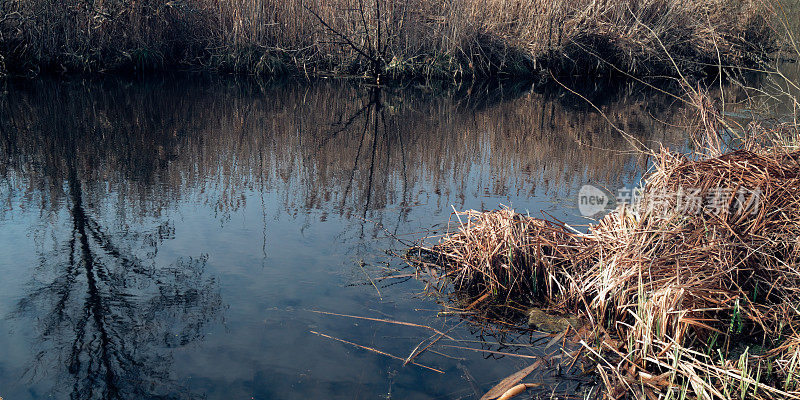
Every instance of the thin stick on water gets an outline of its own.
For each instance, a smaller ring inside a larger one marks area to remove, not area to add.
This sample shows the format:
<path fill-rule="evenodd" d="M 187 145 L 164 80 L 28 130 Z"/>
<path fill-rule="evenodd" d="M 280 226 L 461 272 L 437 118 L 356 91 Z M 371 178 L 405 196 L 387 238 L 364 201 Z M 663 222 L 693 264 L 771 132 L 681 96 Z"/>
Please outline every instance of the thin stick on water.
<path fill-rule="evenodd" d="M 314 331 L 309 331 L 316 335 L 344 343 L 385 356 L 401 361 L 404 361 L 404 359 L 400 357 L 384 352 L 380 350 L 365 346 L 342 339 L 338 338 L 318 332 Z M 411 361 L 410 364 L 426 369 L 442 374 L 444 374 L 444 371 L 431 367 Z"/>
<path fill-rule="evenodd" d="M 399 325 L 422 328 L 430 330 L 447 338 L 452 340 L 456 340 L 451 337 L 434 328 L 429 326 L 406 322 L 375 318 L 365 317 L 343 314 L 329 312 L 316 310 L 307 310 L 307 311 L 320 314 L 327 315 L 358 319 L 367 320 L 376 322 L 380 322 Z"/>
<path fill-rule="evenodd" d="M 434 339 L 421 350 L 417 351 L 421 345 L 426 341 L 424 340 L 419 343 L 409 355 L 408 358 L 404 361 L 404 365 L 414 360 L 418 356 L 423 353 L 445 336 L 443 334 L 437 334 L 425 340 Z M 448 330 L 446 333 L 449 333 L 456 328 L 461 325 L 464 321 L 463 320 Z"/>
<path fill-rule="evenodd" d="M 380 291 L 371 277 L 367 272 L 363 266 L 363 262 L 359 262 L 358 264 L 360 268 L 371 284 L 375 289 L 378 295 L 380 300 L 383 301 L 382 296 Z"/>
<path fill-rule="evenodd" d="M 448 345 L 441 345 L 441 347 L 453 348 L 457 349 L 468 350 L 478 352 L 490 353 L 493 354 L 514 357 L 532 359 L 541 359 L 541 357 L 520 354 L 489 350 L 487 349 L 481 349 L 462 346 Z"/>

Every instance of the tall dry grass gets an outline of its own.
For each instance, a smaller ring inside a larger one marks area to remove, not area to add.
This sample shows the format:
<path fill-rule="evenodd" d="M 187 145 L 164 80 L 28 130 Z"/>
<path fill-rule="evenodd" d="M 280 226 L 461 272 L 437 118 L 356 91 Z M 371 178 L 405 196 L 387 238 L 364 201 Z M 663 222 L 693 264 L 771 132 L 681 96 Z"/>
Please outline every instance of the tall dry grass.
<path fill-rule="evenodd" d="M 137 69 L 185 67 L 217 69 L 270 75 L 288 73 L 379 74 L 396 78 L 412 76 L 439 77 L 530 74 L 547 69 L 563 74 L 594 74 L 618 70 L 639 76 L 659 74 L 699 73 L 714 65 L 747 65 L 775 48 L 770 28 L 774 11 L 759 0 L 618 0 L 614 1 L 486 0 L 455 1 L 441 0 L 338 0 L 324 1 L 292 0 L 130 0 L 4 0 L 0 5 L 0 68 L 15 73 L 31 73 L 43 69 L 93 71 L 109 69 Z"/>
<path fill-rule="evenodd" d="M 412 262 L 436 270 L 442 284 L 452 284 L 457 296 L 471 298 L 467 312 L 487 307 L 488 303 L 530 298 L 557 312 L 579 311 L 586 323 L 572 338 L 582 344 L 603 382 L 608 398 L 689 399 L 800 399 L 800 318 L 796 309 L 800 296 L 800 152 L 751 144 L 723 155 L 706 153 L 688 157 L 664 150 L 656 155 L 654 170 L 648 175 L 638 207 L 623 206 L 603 218 L 582 235 L 557 222 L 536 219 L 508 210 L 457 213 L 458 226 L 432 246 L 410 253 Z M 700 201 L 694 206 L 687 203 L 693 195 Z M 720 190 L 730 190 L 728 199 Z"/>

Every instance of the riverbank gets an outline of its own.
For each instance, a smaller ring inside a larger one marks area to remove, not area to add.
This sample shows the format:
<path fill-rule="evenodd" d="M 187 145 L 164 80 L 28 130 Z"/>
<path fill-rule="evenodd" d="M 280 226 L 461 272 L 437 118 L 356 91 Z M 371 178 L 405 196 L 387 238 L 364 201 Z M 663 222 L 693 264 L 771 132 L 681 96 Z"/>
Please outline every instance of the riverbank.
<path fill-rule="evenodd" d="M 414 248 L 407 255 L 409 261 L 427 271 L 436 270 L 436 287 L 451 295 L 456 309 L 487 315 L 489 319 L 504 318 L 501 309 L 524 310 L 534 305 L 529 324 L 553 326 L 552 321 L 572 321 L 572 315 L 580 315 L 580 322 L 563 323 L 554 336 L 582 346 L 572 356 L 585 362 L 591 359 L 598 381 L 609 398 L 696 399 L 800 399 L 800 378 L 797 367 L 800 357 L 800 322 L 796 307 L 800 300 L 800 274 L 796 271 L 800 257 L 800 151 L 797 146 L 798 126 L 792 123 L 750 124 L 746 137 L 732 142 L 721 139 L 723 117 L 698 103 L 699 117 L 693 153 L 685 155 L 664 149 L 652 153 L 653 166 L 640 192 L 590 226 L 584 234 L 556 220 L 536 219 L 509 209 L 456 213 L 457 224 L 432 245 Z M 599 198 L 606 195 L 599 187 L 587 193 Z"/>
<path fill-rule="evenodd" d="M 266 0 L 254 1 L 163 0 L 82 2 L 46 0 L 24 1 L 14 0 L 0 4 L 0 74 L 35 75 L 43 71 L 93 72 L 189 69 L 244 73 L 263 76 L 332 74 L 390 79 L 459 79 L 471 77 L 528 76 L 542 74 L 593 76 L 619 74 L 637 77 L 691 75 L 718 72 L 720 66 L 753 66 L 776 49 L 778 40 L 771 26 L 778 13 L 767 4 L 756 1 L 701 0 L 697 1 L 662 0 L 597 2 L 585 0 L 574 2 L 487 0 L 444 2 L 429 0 L 384 1 L 339 0 L 320 3 Z"/>

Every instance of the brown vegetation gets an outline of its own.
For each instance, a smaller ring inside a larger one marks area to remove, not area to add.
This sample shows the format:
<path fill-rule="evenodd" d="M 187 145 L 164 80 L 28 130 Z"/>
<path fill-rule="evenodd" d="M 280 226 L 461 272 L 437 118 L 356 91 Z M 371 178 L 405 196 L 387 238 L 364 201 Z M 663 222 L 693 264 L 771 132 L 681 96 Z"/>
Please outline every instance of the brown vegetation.
<path fill-rule="evenodd" d="M 721 154 L 718 149 L 692 158 L 663 150 L 656 155 L 655 168 L 648 176 L 638 208 L 622 206 L 581 234 L 562 224 L 519 215 L 508 209 L 484 213 L 472 212 L 458 213 L 459 227 L 431 247 L 420 248 L 413 262 L 440 269 L 458 293 L 473 298 L 472 308 L 525 295 L 561 313 L 579 309 L 590 328 L 579 333 L 584 345 L 598 362 L 597 368 L 612 399 L 627 394 L 640 398 L 679 398 L 687 394 L 696 398 L 800 398 L 798 367 L 800 360 L 800 318 L 796 308 L 800 300 L 800 152 L 777 146 L 763 147 L 752 140 L 731 153 Z M 701 202 L 695 209 L 686 209 L 689 192 Z M 729 197 L 720 197 L 720 190 L 730 190 Z"/>
<path fill-rule="evenodd" d="M 87 71 L 181 67 L 239 71 L 262 75 L 297 73 L 309 75 L 322 73 L 383 75 L 392 78 L 414 77 L 449 78 L 468 76 L 527 75 L 548 69 L 558 74 L 590 75 L 618 70 L 638 76 L 702 72 L 711 66 L 748 65 L 774 49 L 770 23 L 774 15 L 769 6 L 757 0 L 644 0 L 595 1 L 499 0 L 441 1 L 433 0 L 339 0 L 319 2 L 298 0 L 183 0 L 99 1 L 67 0 L 5 0 L 0 3 L 0 70 L 25 74 L 45 69 Z"/>

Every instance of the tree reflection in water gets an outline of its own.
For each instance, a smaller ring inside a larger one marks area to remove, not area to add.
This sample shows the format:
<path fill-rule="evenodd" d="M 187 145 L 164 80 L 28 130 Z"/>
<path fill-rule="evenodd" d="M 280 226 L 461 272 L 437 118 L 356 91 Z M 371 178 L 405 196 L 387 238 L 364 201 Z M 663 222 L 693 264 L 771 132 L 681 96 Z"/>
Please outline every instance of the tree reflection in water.
<path fill-rule="evenodd" d="M 33 380 L 38 374 L 53 374 L 55 378 L 54 396 L 60 398 L 68 392 L 71 399 L 187 398 L 192 396 L 170 380 L 170 349 L 202 340 L 204 326 L 218 316 L 222 303 L 216 281 L 205 274 L 206 257 L 180 259 L 169 267 L 159 267 L 117 244 L 117 240 L 88 211 L 84 199 L 82 182 L 74 168 L 70 172 L 67 184 L 70 200 L 71 230 L 63 246 L 41 256 L 40 275 L 55 274 L 49 279 L 34 278 L 35 288 L 19 302 L 16 316 L 30 316 L 37 321 L 38 352 L 35 363 L 28 372 Z M 150 232 L 136 235 L 121 235 L 121 241 L 146 243 L 154 251 L 159 242 L 169 237 L 171 230 L 168 221 Z"/>
<path fill-rule="evenodd" d="M 39 214 L 48 236 L 53 238 L 53 249 L 41 247 L 40 262 L 33 275 L 30 289 L 18 303 L 11 317 L 33 321 L 35 358 L 23 377 L 30 382 L 53 382 L 48 395 L 56 398 L 99 399 L 197 398 L 171 377 L 173 349 L 203 340 L 206 325 L 219 319 L 222 301 L 217 281 L 205 272 L 207 256 L 183 257 L 167 266 L 155 261 L 159 245 L 174 236 L 171 220 L 161 217 L 152 229 L 142 227 L 125 215 L 141 212 L 130 207 L 132 200 L 115 203 L 109 200 L 114 189 L 100 195 L 97 186 L 105 183 L 91 175 L 98 161 L 79 147 L 106 136 L 93 137 L 91 126 L 80 126 L 80 122 L 65 123 L 58 112 L 44 123 L 50 128 L 63 127 L 63 131 L 34 138 L 36 151 L 21 155 L 12 134 L 4 135 L 6 156 L 21 161 L 13 167 L 10 181 L 25 181 L 34 207 L 41 207 Z M 147 177 L 157 173 L 158 165 L 147 167 L 147 163 L 133 163 L 131 181 L 148 183 Z M 153 146 L 143 146 L 133 150 L 117 145 L 114 151 L 136 153 L 136 158 L 146 159 L 167 144 L 162 141 Z M 58 224 L 61 214 L 69 221 L 62 226 Z M 120 158 L 110 150 L 105 159 Z M 110 210 L 116 217 L 108 218 L 102 213 Z"/>

